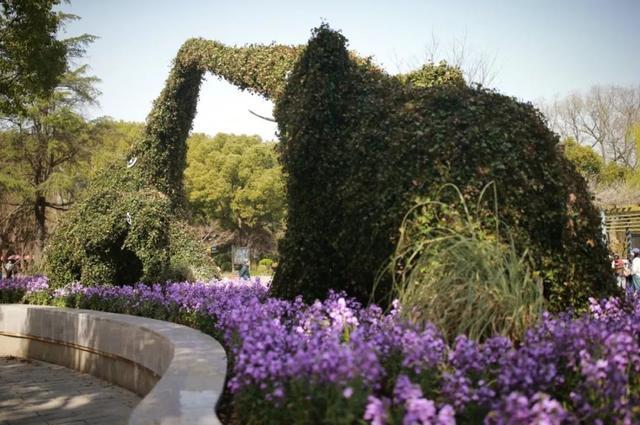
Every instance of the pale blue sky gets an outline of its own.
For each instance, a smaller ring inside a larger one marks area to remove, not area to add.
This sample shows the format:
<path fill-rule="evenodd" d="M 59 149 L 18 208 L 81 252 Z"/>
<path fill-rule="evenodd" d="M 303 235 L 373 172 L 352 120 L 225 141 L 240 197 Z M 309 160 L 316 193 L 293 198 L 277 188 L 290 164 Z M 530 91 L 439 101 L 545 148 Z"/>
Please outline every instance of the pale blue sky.
<path fill-rule="evenodd" d="M 92 73 L 101 79 L 100 109 L 89 112 L 91 116 L 108 115 L 118 119 L 143 121 L 164 84 L 172 59 L 182 42 L 191 36 L 218 40 L 227 44 L 266 43 L 301 44 L 309 40 L 310 30 L 325 20 L 332 28 L 341 30 L 350 42 L 350 48 L 364 55 L 371 55 L 391 73 L 408 70 L 408 64 L 417 64 L 423 57 L 434 35 L 439 41 L 441 53 L 445 54 L 455 40 L 462 40 L 474 54 L 495 59 L 496 78 L 492 85 L 501 92 L 528 101 L 548 99 L 576 90 L 584 90 L 595 84 L 640 85 L 640 0 L 587 0 L 381 1 L 317 1 L 119 0 L 74 0 L 62 10 L 79 15 L 82 19 L 69 25 L 67 35 L 86 32 L 101 37 L 89 47 L 85 62 L 91 66 Z M 219 131 L 256 134 L 268 139 L 274 137 L 275 126 L 248 114 L 248 108 L 269 116 L 272 105 L 256 96 L 249 95 L 214 77 L 208 77 L 202 89 L 194 130 L 214 134 Z"/>

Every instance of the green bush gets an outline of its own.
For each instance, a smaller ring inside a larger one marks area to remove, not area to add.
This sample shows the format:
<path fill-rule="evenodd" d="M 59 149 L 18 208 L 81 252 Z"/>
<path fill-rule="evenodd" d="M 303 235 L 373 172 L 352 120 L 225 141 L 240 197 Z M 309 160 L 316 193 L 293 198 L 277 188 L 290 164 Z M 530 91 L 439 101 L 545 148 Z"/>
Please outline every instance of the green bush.
<path fill-rule="evenodd" d="M 569 137 L 563 142 L 564 153 L 567 159 L 573 163 L 578 171 L 587 179 L 595 181 L 599 179 L 605 165 L 603 158 L 590 147 L 581 145 L 573 138 Z"/>
<path fill-rule="evenodd" d="M 585 305 L 589 296 L 601 297 L 616 290 L 606 264 L 607 250 L 601 239 L 600 216 L 592 205 L 585 181 L 557 149 L 558 139 L 546 126 L 541 114 L 533 107 L 497 93 L 465 85 L 459 72 L 444 72 L 445 64 L 429 65 L 441 68 L 430 73 L 428 67 L 410 75 L 390 76 L 366 61 L 359 60 L 348 53 L 344 36 L 322 25 L 313 35 L 292 71 L 282 96 L 276 100 L 275 116 L 280 130 L 283 168 L 287 177 L 288 206 L 287 232 L 280 246 L 281 261 L 272 286 L 275 295 L 292 298 L 301 293 L 307 300 L 324 297 L 329 289 L 342 289 L 365 302 L 370 300 L 374 279 L 394 251 L 403 217 L 417 197 L 430 198 L 445 182 L 457 185 L 465 199 L 475 199 L 487 182 L 495 181 L 499 190 L 499 216 L 510 229 L 517 252 L 529 251 L 535 269 L 544 280 L 545 294 L 553 310 Z M 388 273 L 379 282 L 376 298 L 386 298 L 391 288 L 391 277 Z"/>
<path fill-rule="evenodd" d="M 272 264 L 273 264 L 273 260 L 269 258 L 264 258 L 259 261 L 259 265 L 263 266 L 268 269 L 271 268 Z"/>
<path fill-rule="evenodd" d="M 452 343 L 458 335 L 464 334 L 473 339 L 482 340 L 495 335 L 503 335 L 519 341 L 526 330 L 537 322 L 544 307 L 542 280 L 532 272 L 528 253 L 519 254 L 513 244 L 504 243 L 499 237 L 502 232 L 508 234 L 508 229 L 503 229 L 495 215 L 481 217 L 473 216 L 459 191 L 460 203 L 451 205 L 435 201 L 424 201 L 417 204 L 407 215 L 400 230 L 400 239 L 390 267 L 394 281 L 392 297 L 398 299 L 402 314 L 415 323 L 433 323 L 442 331 L 444 336 Z"/>

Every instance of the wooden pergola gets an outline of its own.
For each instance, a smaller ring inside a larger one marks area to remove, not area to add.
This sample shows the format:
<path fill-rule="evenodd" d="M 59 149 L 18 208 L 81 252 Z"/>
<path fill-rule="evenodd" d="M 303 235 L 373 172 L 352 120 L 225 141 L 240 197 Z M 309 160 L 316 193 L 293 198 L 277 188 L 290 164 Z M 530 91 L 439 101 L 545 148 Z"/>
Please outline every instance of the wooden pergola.
<path fill-rule="evenodd" d="M 640 247 L 640 205 L 616 205 L 603 208 L 603 228 L 606 234 L 609 245 L 615 253 L 619 253 L 614 247 L 615 245 L 624 244 L 624 250 L 626 254 L 631 248 Z"/>

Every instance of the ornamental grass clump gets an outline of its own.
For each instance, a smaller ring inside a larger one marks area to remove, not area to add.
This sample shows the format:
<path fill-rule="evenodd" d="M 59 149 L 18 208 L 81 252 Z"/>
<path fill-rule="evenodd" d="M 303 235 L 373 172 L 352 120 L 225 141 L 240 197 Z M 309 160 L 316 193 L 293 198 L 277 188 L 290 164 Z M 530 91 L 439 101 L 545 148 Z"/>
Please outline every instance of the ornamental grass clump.
<path fill-rule="evenodd" d="M 508 236 L 508 229 L 502 229 L 497 216 L 497 200 L 493 214 L 481 216 L 470 211 L 461 192 L 454 185 L 445 185 L 442 190 L 451 189 L 457 195 L 459 203 L 458 207 L 438 201 L 421 201 L 409 211 L 402 224 L 399 243 L 391 263 L 394 280 L 394 295 L 400 302 L 403 316 L 415 323 L 433 323 L 442 331 L 448 341 L 452 341 L 461 333 L 474 340 L 482 340 L 495 335 L 503 335 L 519 341 L 526 330 L 537 321 L 544 307 L 544 302 L 542 281 L 531 269 L 527 251 L 520 254 Z M 480 204 L 489 184 L 481 192 L 478 202 Z M 494 184 L 494 201 L 497 195 Z M 481 210 L 477 205 L 475 211 Z"/>

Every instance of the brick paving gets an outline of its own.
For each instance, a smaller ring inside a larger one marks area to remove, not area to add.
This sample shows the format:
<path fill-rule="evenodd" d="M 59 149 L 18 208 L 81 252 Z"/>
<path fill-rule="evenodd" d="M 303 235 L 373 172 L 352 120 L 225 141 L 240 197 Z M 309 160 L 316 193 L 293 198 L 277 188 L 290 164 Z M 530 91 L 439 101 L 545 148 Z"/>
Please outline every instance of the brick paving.
<path fill-rule="evenodd" d="M 0 425 L 111 425 L 126 424 L 128 417 L 140 398 L 133 393 L 92 376 L 56 365 L 38 361 L 13 358 L 0 358 Z"/>

